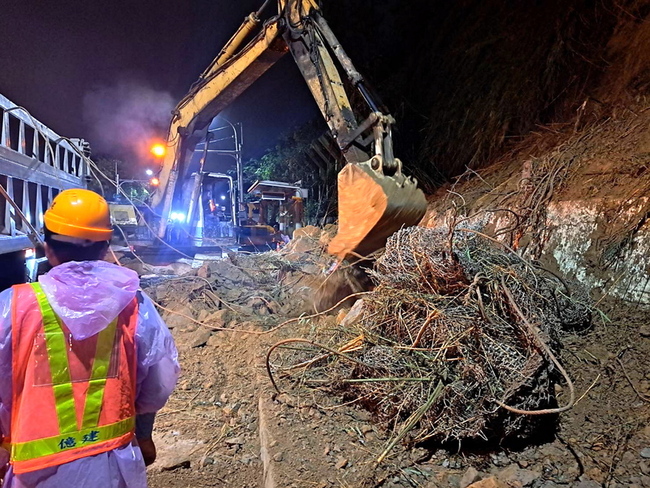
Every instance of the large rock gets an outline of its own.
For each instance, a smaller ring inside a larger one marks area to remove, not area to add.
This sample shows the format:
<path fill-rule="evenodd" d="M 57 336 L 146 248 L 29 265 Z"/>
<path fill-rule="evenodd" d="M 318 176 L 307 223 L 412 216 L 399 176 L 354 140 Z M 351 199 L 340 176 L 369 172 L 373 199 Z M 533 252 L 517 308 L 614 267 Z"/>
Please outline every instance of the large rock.
<path fill-rule="evenodd" d="M 293 234 L 293 239 L 297 239 L 302 237 L 306 237 L 311 238 L 315 240 L 319 239 L 321 235 L 321 229 L 317 227 L 311 225 L 296 229 Z"/>
<path fill-rule="evenodd" d="M 333 224 L 329 224 L 324 227 L 319 239 L 320 246 L 321 244 L 325 249 L 336 234 L 338 230 L 338 226 Z"/>
<path fill-rule="evenodd" d="M 234 315 L 232 311 L 228 309 L 222 309 L 210 314 L 205 320 L 205 323 L 211 326 L 218 327 L 226 327 L 231 323 L 234 318 Z"/>
<path fill-rule="evenodd" d="M 516 464 L 512 464 L 497 474 L 497 478 L 509 486 L 516 488 L 520 488 L 529 486 L 541 476 L 541 472 L 526 469 L 522 469 Z"/>
<path fill-rule="evenodd" d="M 232 264 L 231 260 L 223 260 L 209 263 L 210 274 L 219 285 L 229 287 L 254 284 L 252 278 L 240 268 Z"/>
<path fill-rule="evenodd" d="M 201 309 L 198 313 L 196 320 L 200 322 L 205 322 L 206 319 L 211 315 L 212 311 L 208 309 Z"/>
<path fill-rule="evenodd" d="M 508 488 L 508 486 L 500 481 L 494 477 L 489 477 L 471 484 L 467 488 Z"/>
<path fill-rule="evenodd" d="M 308 237 L 299 237 L 294 239 L 289 243 L 288 250 L 292 253 L 304 253 L 320 249 L 319 241 Z"/>
<path fill-rule="evenodd" d="M 143 269 L 148 273 L 164 276 L 174 275 L 177 276 L 183 276 L 195 274 L 195 272 L 189 264 L 179 262 L 175 262 L 168 265 L 162 266 L 152 266 L 148 265 Z"/>
<path fill-rule="evenodd" d="M 195 327 L 195 324 L 186 317 L 192 317 L 192 310 L 188 305 L 180 304 L 179 305 L 167 307 L 170 311 L 165 311 L 162 317 L 164 321 L 170 329 L 178 328 L 185 329 Z"/>
<path fill-rule="evenodd" d="M 158 452 L 157 459 L 150 469 L 156 471 L 167 471 L 190 468 L 193 463 L 198 460 L 198 454 L 201 450 L 203 442 L 197 439 L 185 438 L 168 434 L 158 435 L 154 431 L 154 439 Z"/>
<path fill-rule="evenodd" d="M 260 297 L 253 297 L 246 302 L 246 307 L 250 309 L 254 314 L 264 316 L 277 313 L 280 309 L 280 306 L 276 301 L 264 299 Z"/>
<path fill-rule="evenodd" d="M 168 307 L 179 306 L 179 297 L 189 297 L 192 293 L 206 286 L 202 280 L 193 280 L 180 283 L 173 280 L 165 279 L 161 277 L 163 281 L 156 285 L 155 277 L 156 275 L 147 275 L 147 281 L 154 283 L 150 286 L 155 286 L 155 291 L 154 295 L 156 300 Z"/>
<path fill-rule="evenodd" d="M 211 330 L 204 327 L 199 327 L 198 329 L 191 333 L 188 339 L 188 344 L 191 348 L 202 347 L 206 345 L 209 339 L 212 334 Z"/>

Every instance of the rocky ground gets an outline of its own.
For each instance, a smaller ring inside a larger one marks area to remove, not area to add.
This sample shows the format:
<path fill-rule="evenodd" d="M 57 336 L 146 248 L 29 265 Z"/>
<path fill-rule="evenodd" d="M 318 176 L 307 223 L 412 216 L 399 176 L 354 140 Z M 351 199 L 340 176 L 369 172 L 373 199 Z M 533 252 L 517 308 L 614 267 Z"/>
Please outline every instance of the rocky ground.
<path fill-rule="evenodd" d="M 394 434 L 377 424 L 369 412 L 344 399 L 287 388 L 280 395 L 273 389 L 265 369 L 265 356 L 271 345 L 285 338 L 307 336 L 313 330 L 337 326 L 346 312 L 315 314 L 310 305 L 330 262 L 321 253 L 321 232 L 307 230 L 302 237 L 291 242 L 289 249 L 258 255 L 232 255 L 222 261 L 207 263 L 197 270 L 175 265 L 173 274 L 149 276 L 142 279 L 146 292 L 159 303 L 178 345 L 183 372 L 176 391 L 165 408 L 158 414 L 155 435 L 160 457 L 148 470 L 151 487 L 392 487 L 602 487 L 650 487 L 650 374 L 645 366 L 650 347 L 649 312 L 639 305 L 606 299 L 597 305 L 600 311 L 590 330 L 562 336 L 561 360 L 576 385 L 577 403 L 570 411 L 549 419 L 544 433 L 520 445 L 497 445 L 484 443 L 397 445 L 379 466 L 375 461 Z M 567 397 L 566 384 L 556 385 L 557 402 L 563 404 Z"/>

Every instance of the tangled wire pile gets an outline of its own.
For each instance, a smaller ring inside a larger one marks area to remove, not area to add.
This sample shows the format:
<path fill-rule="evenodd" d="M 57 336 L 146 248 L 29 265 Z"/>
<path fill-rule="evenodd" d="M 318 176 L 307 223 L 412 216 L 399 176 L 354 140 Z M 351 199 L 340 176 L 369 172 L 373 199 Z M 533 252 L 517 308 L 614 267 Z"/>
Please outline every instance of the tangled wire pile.
<path fill-rule="evenodd" d="M 484 438 L 526 437 L 541 414 L 557 412 L 552 385 L 563 374 L 571 392 L 568 409 L 573 402 L 573 386 L 555 356 L 562 328 L 583 327 L 590 322 L 591 310 L 586 293 L 578 288 L 569 290 L 567 283 L 549 272 L 534 266 L 492 239 L 473 229 L 448 230 L 413 227 L 399 231 L 389 241 L 373 272 L 377 285 L 373 293 L 364 299 L 359 319 L 343 324 L 327 338 L 320 330 L 317 341 L 310 341 L 311 358 L 294 354 L 292 361 L 278 349 L 273 363 L 276 378 L 292 379 L 304 386 L 317 385 L 341 396 L 346 401 L 356 401 L 372 411 L 376 418 L 395 430 L 401 440 L 409 433 L 413 442 L 433 438 L 439 441 Z"/>

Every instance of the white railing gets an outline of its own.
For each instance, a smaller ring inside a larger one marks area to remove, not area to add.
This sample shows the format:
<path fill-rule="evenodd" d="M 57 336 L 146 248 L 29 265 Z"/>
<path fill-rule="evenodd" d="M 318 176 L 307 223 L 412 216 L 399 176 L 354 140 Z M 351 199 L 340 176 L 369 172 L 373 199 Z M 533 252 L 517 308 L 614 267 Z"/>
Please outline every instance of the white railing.
<path fill-rule="evenodd" d="M 13 218 L 13 208 L 5 199 L 0 197 L 0 253 L 11 252 L 31 247 L 30 241 L 27 237 L 30 231 L 30 224 L 37 232 L 42 233 L 43 225 L 43 214 L 54 196 L 64 189 L 85 186 L 85 176 L 89 174 L 87 164 L 83 156 L 88 150 L 88 145 L 83 140 L 63 138 L 34 118 L 24 109 L 0 95 L 0 182 L 9 196 L 18 206 L 28 221 Z"/>

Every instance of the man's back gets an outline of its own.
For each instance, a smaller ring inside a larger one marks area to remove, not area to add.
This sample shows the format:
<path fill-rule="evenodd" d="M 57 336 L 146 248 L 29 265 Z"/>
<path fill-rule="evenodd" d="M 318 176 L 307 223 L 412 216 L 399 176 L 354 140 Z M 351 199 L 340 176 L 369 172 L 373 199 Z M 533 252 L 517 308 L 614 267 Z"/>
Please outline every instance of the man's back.
<path fill-rule="evenodd" d="M 57 266 L 39 280 L 47 301 L 75 341 L 83 341 L 106 332 L 121 312 L 137 302 L 134 333 L 134 381 L 135 396 L 132 400 L 137 414 L 153 413 L 163 406 L 174 387 L 178 373 L 177 353 L 169 331 L 158 315 L 153 304 L 142 292 L 138 292 L 139 280 L 135 272 L 101 261 L 72 262 Z M 17 475 L 15 468 L 10 468 L 4 480 L 4 487 L 39 486 L 146 487 L 146 474 L 141 452 L 134 441 L 99 454 L 83 457 L 74 461 Z M 0 293 L 0 399 L 0 428 L 5 437 L 10 434 L 15 395 L 10 373 L 14 359 L 12 355 L 12 328 L 18 326 L 11 321 L 16 319 L 11 308 L 17 306 L 16 288 Z"/>

